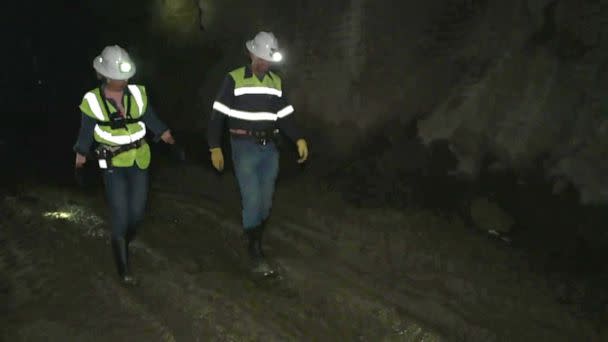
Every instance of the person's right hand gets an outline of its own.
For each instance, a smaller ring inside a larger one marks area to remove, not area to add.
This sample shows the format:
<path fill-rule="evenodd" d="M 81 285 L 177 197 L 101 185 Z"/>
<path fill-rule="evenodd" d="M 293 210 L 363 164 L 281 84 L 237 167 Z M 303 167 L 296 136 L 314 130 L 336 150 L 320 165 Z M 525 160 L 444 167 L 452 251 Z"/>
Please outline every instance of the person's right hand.
<path fill-rule="evenodd" d="M 221 148 L 217 147 L 218 148 L 214 148 L 210 149 L 211 153 L 211 157 L 212 163 L 215 169 L 219 171 L 222 171 L 224 167 L 224 159 L 223 154 Z"/>
<path fill-rule="evenodd" d="M 301 164 L 304 163 L 308 158 L 309 152 L 307 143 L 305 139 L 300 139 L 296 141 L 298 152 L 298 153 L 300 157 L 297 162 Z"/>
<path fill-rule="evenodd" d="M 86 157 L 83 155 L 79 153 L 76 153 L 75 164 L 75 168 L 79 168 L 83 167 L 86 162 Z"/>

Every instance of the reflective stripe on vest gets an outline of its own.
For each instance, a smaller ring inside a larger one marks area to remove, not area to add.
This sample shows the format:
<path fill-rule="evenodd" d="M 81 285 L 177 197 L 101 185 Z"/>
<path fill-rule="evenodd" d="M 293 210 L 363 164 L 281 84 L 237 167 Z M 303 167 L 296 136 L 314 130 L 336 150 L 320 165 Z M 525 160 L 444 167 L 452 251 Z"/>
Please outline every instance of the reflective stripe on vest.
<path fill-rule="evenodd" d="M 103 112 L 97 96 L 94 92 L 87 92 L 84 97 L 88 104 L 91 110 L 98 120 L 103 121 L 108 121 Z M 142 94 L 139 88 L 135 85 L 129 85 L 128 88 L 136 103 L 138 107 L 140 117 L 143 113 L 144 107 L 144 102 Z"/>
<path fill-rule="evenodd" d="M 142 115 L 144 110 L 144 103 L 142 94 L 140 90 L 137 86 L 133 85 L 128 85 L 129 90 L 133 96 L 137 105 L 138 106 L 140 115 Z"/>
<path fill-rule="evenodd" d="M 145 137 L 146 133 L 146 127 L 144 123 L 140 121 L 129 123 L 123 128 L 113 129 L 109 126 L 99 124 L 103 123 L 110 122 L 109 113 L 106 113 L 106 106 L 102 107 L 101 101 L 108 101 L 103 99 L 100 90 L 96 89 L 85 94 L 83 102 L 88 106 L 90 110 L 89 115 L 93 115 L 98 121 L 94 129 L 95 139 L 99 143 L 111 145 L 122 145 L 131 143 Z M 129 85 L 128 89 L 132 98 L 133 102 L 135 102 L 137 107 L 130 110 L 130 114 L 136 121 L 144 114 L 147 99 L 140 88 L 135 85 Z"/>
<path fill-rule="evenodd" d="M 278 89 L 268 87 L 264 87 L 260 86 L 261 87 L 241 87 L 237 88 L 235 87 L 234 91 L 234 95 L 237 96 L 245 95 L 250 94 L 262 94 L 273 95 L 278 97 L 282 97 L 282 91 Z"/>
<path fill-rule="evenodd" d="M 253 112 L 241 111 L 229 108 L 229 107 L 217 101 L 215 101 L 212 108 L 230 117 L 236 118 L 244 120 L 255 121 L 275 121 L 279 118 L 276 113 L 264 112 Z"/>
<path fill-rule="evenodd" d="M 97 119 L 101 121 L 105 121 L 107 120 L 104 115 L 96 95 L 91 92 L 87 92 L 84 97 L 88 104 L 91 110 Z"/>
<path fill-rule="evenodd" d="M 289 105 L 277 112 L 277 117 L 279 118 L 283 118 L 291 114 L 295 111 L 293 106 L 291 105 Z"/>
<path fill-rule="evenodd" d="M 128 135 L 112 135 L 112 133 L 105 131 L 97 124 L 94 129 L 95 133 L 101 138 L 106 141 L 118 145 L 123 145 L 131 143 L 136 141 L 145 137 L 146 133 L 146 125 L 142 122 L 138 122 L 137 125 L 141 126 L 141 130 Z"/>
<path fill-rule="evenodd" d="M 279 98 L 283 97 L 281 77 L 271 72 L 265 76 L 261 81 L 253 75 L 250 77 L 245 77 L 245 67 L 235 70 L 229 73 L 235 82 L 234 91 L 234 96 L 239 97 L 245 95 L 255 96 L 258 95 L 266 95 L 275 96 Z M 232 108 L 216 100 L 213 104 L 213 109 L 233 118 L 249 121 L 276 121 L 289 115 L 294 112 L 293 106 L 289 105 L 274 113 L 275 108 L 268 106 L 269 111 L 265 111 L 261 107 L 262 111 L 251 111 L 246 108 Z"/>

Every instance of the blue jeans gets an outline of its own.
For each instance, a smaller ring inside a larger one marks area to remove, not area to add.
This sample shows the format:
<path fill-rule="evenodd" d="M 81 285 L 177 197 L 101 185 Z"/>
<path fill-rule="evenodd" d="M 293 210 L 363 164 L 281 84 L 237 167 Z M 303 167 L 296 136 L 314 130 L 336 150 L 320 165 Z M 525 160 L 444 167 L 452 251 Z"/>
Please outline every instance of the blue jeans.
<path fill-rule="evenodd" d="M 274 143 L 270 142 L 265 145 L 260 145 L 250 138 L 232 138 L 231 141 L 233 162 L 241 196 L 242 214 L 242 223 L 245 230 L 253 228 L 261 224 L 261 222 L 269 217 L 272 206 L 272 201 L 275 188 L 275 184 L 279 169 L 279 153 Z"/>
<path fill-rule="evenodd" d="M 112 240 L 125 239 L 127 243 L 135 237 L 137 227 L 144 217 L 148 191 L 148 170 L 143 170 L 135 165 L 130 167 L 115 167 L 103 171 L 103 175 L 107 199 L 111 214 Z"/>

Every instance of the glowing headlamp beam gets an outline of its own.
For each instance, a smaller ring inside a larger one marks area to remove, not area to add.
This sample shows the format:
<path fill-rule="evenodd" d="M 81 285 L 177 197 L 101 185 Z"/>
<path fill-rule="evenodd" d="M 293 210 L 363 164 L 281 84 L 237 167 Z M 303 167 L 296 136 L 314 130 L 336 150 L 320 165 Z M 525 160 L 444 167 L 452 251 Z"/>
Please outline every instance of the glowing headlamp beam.
<path fill-rule="evenodd" d="M 273 61 L 278 62 L 282 61 L 283 57 L 281 53 L 279 52 L 274 52 L 272 55 L 272 57 Z"/>
<path fill-rule="evenodd" d="M 121 72 L 126 73 L 130 72 L 132 69 L 132 65 L 130 63 L 122 62 L 124 63 L 120 63 L 119 68 Z"/>

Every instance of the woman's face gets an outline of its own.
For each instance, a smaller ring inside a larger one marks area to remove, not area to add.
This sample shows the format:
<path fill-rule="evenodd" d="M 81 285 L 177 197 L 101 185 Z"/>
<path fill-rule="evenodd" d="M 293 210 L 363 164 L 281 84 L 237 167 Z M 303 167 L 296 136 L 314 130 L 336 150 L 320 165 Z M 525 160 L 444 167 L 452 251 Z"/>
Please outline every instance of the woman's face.
<path fill-rule="evenodd" d="M 108 79 L 107 82 L 108 89 L 109 88 L 113 90 L 124 90 L 128 83 L 128 80 L 114 80 Z"/>

